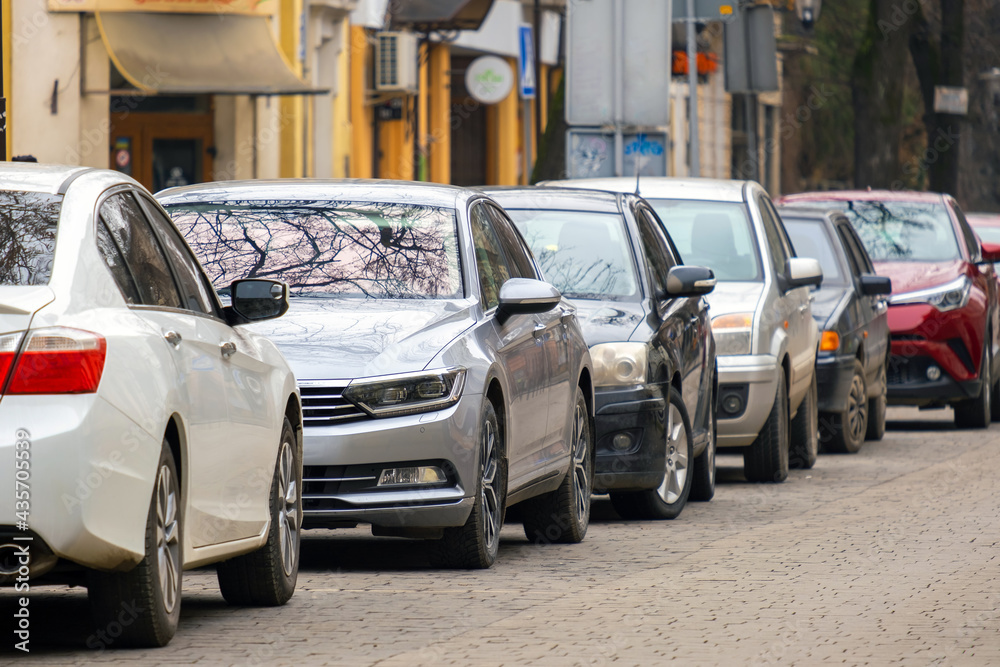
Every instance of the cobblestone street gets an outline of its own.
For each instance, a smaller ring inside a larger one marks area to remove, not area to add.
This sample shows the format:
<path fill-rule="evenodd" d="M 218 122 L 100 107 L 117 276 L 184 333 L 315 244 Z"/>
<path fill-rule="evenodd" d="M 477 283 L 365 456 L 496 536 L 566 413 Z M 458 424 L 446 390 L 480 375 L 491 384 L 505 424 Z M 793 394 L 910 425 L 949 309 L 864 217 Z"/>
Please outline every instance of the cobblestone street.
<path fill-rule="evenodd" d="M 388 665 L 445 664 L 652 665 L 674 660 L 680 665 L 804 664 L 1000 665 L 1000 477 L 1000 425 L 986 432 L 952 430 L 951 410 L 930 412 L 893 408 L 886 438 L 853 456 L 822 455 L 812 471 L 793 471 L 784 485 L 750 485 L 743 481 L 739 457 L 720 456 L 720 484 L 712 503 L 691 503 L 674 522 L 622 522 L 606 498 L 596 498 L 590 533 L 581 545 L 540 547 L 527 542 L 518 523 L 507 525 L 497 565 L 485 572 L 431 570 L 421 542 L 371 537 L 367 529 L 306 533 L 298 590 L 286 608 L 230 609 L 220 597 L 213 569 L 186 573 L 180 631 L 167 648 L 153 651 L 91 651 L 98 643 L 88 622 L 85 590 L 51 587 L 31 591 L 31 659 L 46 664 L 305 664 Z M 15 592 L 4 588 L 0 598 L 8 628 Z M 8 631 L 0 662 L 19 659 Z"/>

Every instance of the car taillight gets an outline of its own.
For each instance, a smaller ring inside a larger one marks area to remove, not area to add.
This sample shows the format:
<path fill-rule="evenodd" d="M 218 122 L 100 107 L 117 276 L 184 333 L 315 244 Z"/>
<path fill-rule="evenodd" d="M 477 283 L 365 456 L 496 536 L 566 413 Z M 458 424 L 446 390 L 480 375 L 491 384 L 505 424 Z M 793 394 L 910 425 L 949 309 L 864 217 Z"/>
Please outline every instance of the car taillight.
<path fill-rule="evenodd" d="M 17 358 L 5 394 L 48 394 L 91 393 L 96 391 L 102 375 L 106 353 L 106 341 L 104 337 L 91 332 L 63 327 L 54 327 L 30 331 L 28 340 Z M 6 356 L 4 341 L 9 336 L 2 336 L 0 340 L 0 355 Z M 21 334 L 10 334 L 19 338 Z M 12 345 L 16 351 L 17 342 Z"/>
<path fill-rule="evenodd" d="M 17 349 L 21 339 L 23 332 L 17 332 L 0 336 L 0 390 L 6 382 L 7 376 L 16 356 Z"/>

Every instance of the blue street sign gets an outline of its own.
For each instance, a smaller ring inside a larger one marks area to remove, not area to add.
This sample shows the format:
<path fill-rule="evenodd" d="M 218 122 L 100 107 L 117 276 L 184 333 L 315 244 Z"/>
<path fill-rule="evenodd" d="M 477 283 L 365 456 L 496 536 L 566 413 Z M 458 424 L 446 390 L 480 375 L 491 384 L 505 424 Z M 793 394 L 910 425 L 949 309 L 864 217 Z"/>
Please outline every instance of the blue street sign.
<path fill-rule="evenodd" d="M 522 99 L 532 99 L 536 96 L 535 63 L 533 28 L 530 24 L 524 24 L 519 27 L 519 43 L 520 47 L 519 70 L 519 79 L 520 95 Z"/>

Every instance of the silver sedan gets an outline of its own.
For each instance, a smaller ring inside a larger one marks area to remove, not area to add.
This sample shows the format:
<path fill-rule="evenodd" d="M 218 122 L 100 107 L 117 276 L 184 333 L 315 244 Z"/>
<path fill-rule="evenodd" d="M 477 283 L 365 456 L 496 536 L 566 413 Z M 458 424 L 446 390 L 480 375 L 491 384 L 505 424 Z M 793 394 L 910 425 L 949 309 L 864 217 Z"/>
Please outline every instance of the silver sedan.
<path fill-rule="evenodd" d="M 505 508 L 518 503 L 528 538 L 540 542 L 580 542 L 588 527 L 594 466 L 592 373 L 589 353 L 572 307 L 541 275 L 524 242 L 502 208 L 484 194 L 456 187 L 379 181 L 256 181 L 193 186 L 165 191 L 159 197 L 220 289 L 237 278 L 266 277 L 286 281 L 291 287 L 291 308 L 281 324 L 256 327 L 276 342 L 294 368 L 304 402 L 304 514 L 306 527 L 336 527 L 370 523 L 375 534 L 436 539 L 437 562 L 447 567 L 488 568 L 496 558 Z"/>

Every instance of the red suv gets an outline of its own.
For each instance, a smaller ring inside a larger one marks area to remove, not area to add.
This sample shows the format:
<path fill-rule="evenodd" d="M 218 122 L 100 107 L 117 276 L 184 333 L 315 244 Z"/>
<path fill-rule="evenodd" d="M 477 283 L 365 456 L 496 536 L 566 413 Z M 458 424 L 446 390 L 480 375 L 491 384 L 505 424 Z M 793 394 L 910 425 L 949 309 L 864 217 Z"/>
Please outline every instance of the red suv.
<path fill-rule="evenodd" d="M 893 279 L 888 313 L 891 341 L 887 396 L 889 404 L 927 407 L 954 406 L 956 426 L 966 428 L 986 428 L 992 419 L 1000 419 L 1000 387 L 994 384 L 1000 359 L 1000 312 L 997 301 L 997 283 L 992 262 L 1000 260 L 1000 245 L 980 242 L 952 196 L 933 193 L 878 191 L 842 191 L 797 194 L 784 197 L 782 203 L 843 210 L 857 231 L 873 261 L 877 273 Z M 991 403 L 992 394 L 997 393 L 997 400 Z"/>

